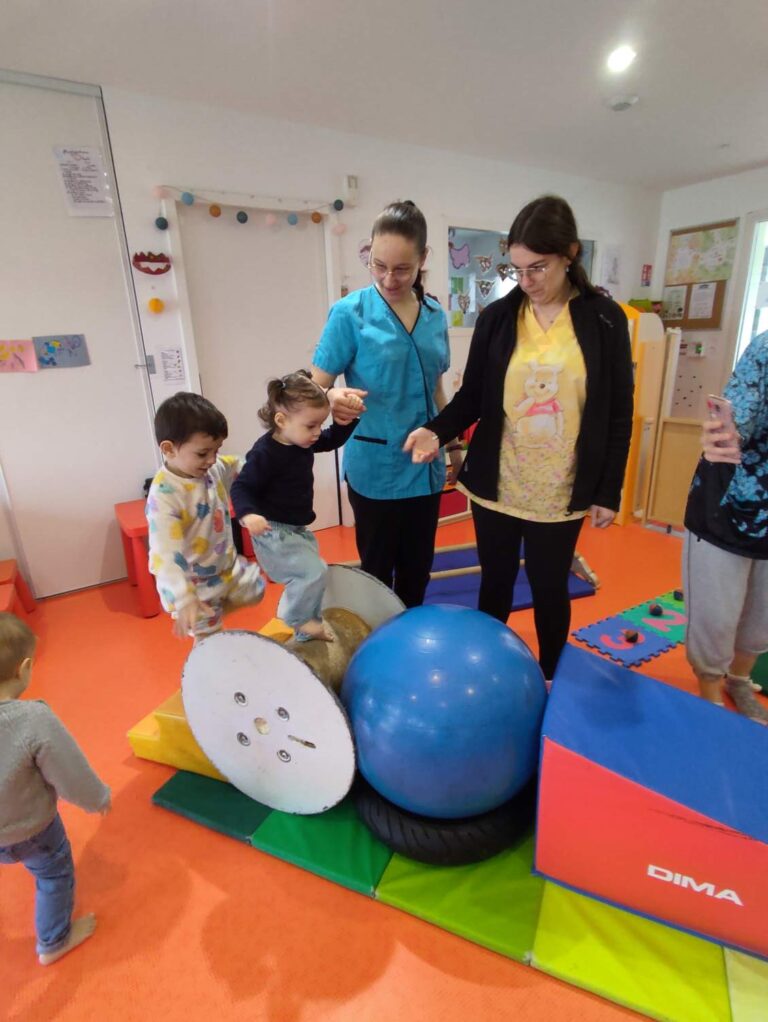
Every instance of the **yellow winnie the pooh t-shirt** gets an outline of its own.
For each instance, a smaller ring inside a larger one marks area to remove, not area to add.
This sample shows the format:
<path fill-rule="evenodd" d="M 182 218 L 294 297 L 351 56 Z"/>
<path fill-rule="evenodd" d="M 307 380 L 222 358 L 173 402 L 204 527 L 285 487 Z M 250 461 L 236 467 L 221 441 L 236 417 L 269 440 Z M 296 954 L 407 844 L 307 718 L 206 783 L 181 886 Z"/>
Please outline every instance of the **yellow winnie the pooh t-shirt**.
<path fill-rule="evenodd" d="M 518 316 L 517 344 L 506 373 L 504 391 L 504 422 L 500 455 L 499 493 L 497 502 L 478 498 L 465 489 L 465 493 L 483 507 L 530 521 L 557 522 L 585 516 L 586 511 L 568 513 L 576 468 L 576 446 L 586 394 L 586 369 L 567 303 L 546 332 L 539 324 L 529 301 L 525 301 Z"/>

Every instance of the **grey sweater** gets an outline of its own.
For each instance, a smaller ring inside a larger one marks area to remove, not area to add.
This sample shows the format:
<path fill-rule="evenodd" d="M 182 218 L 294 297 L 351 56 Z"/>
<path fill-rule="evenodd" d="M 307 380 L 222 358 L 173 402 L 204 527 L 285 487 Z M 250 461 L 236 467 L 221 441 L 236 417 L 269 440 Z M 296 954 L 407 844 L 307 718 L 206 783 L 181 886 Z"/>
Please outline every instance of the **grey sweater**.
<path fill-rule="evenodd" d="M 55 816 L 58 796 L 90 812 L 96 812 L 106 807 L 110 799 L 110 791 L 93 772 L 75 740 L 47 705 L 41 701 L 0 701 L 0 847 L 22 842 L 44 830 Z"/>

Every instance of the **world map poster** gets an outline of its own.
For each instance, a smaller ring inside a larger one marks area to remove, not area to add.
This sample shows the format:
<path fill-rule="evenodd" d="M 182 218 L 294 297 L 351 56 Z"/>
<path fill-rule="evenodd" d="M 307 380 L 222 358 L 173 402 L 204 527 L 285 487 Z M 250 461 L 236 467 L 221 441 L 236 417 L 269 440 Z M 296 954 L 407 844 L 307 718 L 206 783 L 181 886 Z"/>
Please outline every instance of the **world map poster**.
<path fill-rule="evenodd" d="M 697 283 L 726 280 L 730 277 L 734 261 L 738 230 L 737 221 L 671 233 L 665 275 L 665 285 L 693 284 Z"/>

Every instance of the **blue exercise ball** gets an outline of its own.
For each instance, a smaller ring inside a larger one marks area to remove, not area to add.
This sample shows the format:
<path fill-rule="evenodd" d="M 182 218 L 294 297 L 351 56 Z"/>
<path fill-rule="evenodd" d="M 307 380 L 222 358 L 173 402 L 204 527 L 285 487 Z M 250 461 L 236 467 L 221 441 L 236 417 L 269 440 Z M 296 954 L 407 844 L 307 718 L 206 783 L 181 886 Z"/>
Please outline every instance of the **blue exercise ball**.
<path fill-rule="evenodd" d="M 351 658 L 340 695 L 349 715 L 356 743 L 359 769 L 368 782 L 384 797 L 407 811 L 430 817 L 461 818 L 488 812 L 514 796 L 531 779 L 537 768 L 541 723 L 547 698 L 542 671 L 526 644 L 501 622 L 479 611 L 457 606 L 437 605 L 412 608 L 387 622 L 370 635 Z"/>

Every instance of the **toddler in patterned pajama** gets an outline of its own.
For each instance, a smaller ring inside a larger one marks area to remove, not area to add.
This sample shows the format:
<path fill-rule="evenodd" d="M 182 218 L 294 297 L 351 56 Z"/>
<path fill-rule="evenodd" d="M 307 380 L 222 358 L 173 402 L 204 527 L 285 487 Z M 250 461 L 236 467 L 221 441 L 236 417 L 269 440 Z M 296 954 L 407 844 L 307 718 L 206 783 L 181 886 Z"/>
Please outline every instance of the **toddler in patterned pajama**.
<path fill-rule="evenodd" d="M 155 416 L 155 431 L 165 465 L 154 477 L 148 495 L 146 512 L 149 528 L 149 570 L 155 577 L 162 606 L 174 619 L 174 634 L 199 638 L 219 630 L 226 608 L 259 602 L 266 587 L 258 565 L 238 555 L 232 533 L 229 503 L 230 489 L 244 462 L 237 456 L 219 456 L 219 450 L 229 431 L 225 417 L 206 399 L 192 393 L 180 392 L 163 402 Z"/>

